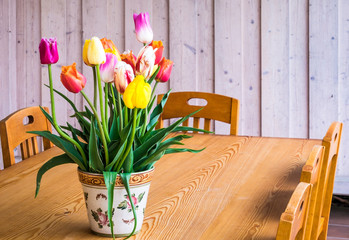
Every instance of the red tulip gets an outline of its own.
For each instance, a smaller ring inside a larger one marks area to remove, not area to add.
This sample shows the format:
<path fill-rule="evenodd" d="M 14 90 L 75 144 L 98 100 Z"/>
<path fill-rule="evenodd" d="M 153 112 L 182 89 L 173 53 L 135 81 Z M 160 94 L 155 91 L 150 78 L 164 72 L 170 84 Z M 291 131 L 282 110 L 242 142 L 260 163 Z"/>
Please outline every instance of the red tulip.
<path fill-rule="evenodd" d="M 76 93 L 80 92 L 85 86 L 86 82 L 86 78 L 80 73 L 76 70 L 76 63 L 71 64 L 73 65 L 67 66 L 62 66 L 61 79 L 61 81 L 67 90 L 71 92 Z"/>
<path fill-rule="evenodd" d="M 56 38 L 52 38 L 46 39 L 47 38 L 42 38 L 40 44 L 39 43 L 39 48 L 41 64 L 53 64 L 57 62 L 59 58 L 57 47 L 57 43 Z"/>
<path fill-rule="evenodd" d="M 160 61 L 159 65 L 160 69 L 156 77 L 154 78 L 158 81 L 163 82 L 167 82 L 169 80 L 171 73 L 173 65 L 173 62 L 170 60 L 164 58 Z"/>
<path fill-rule="evenodd" d="M 156 49 L 155 53 L 156 59 L 155 57 L 155 62 L 154 64 L 156 65 L 161 61 L 164 48 L 162 41 L 153 41 L 148 45 L 151 46 L 152 46 L 155 51 Z"/>

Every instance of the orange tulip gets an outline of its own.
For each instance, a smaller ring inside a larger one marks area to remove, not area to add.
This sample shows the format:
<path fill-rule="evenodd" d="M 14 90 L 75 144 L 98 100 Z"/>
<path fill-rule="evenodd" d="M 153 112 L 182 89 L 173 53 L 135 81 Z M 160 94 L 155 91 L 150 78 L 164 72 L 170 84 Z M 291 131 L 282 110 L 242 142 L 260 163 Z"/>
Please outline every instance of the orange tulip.
<path fill-rule="evenodd" d="M 71 92 L 76 93 L 80 92 L 85 86 L 86 82 L 86 78 L 80 73 L 76 70 L 76 63 L 71 64 L 73 65 L 67 66 L 62 66 L 62 70 L 60 78 L 61 78 L 61 81 L 67 90 Z"/>
<path fill-rule="evenodd" d="M 131 66 L 134 72 L 135 72 L 136 61 L 136 57 L 137 56 L 133 55 L 132 51 L 128 51 L 121 54 L 121 60 L 125 62 Z"/>
<path fill-rule="evenodd" d="M 104 49 L 106 53 L 112 53 L 116 56 L 117 56 L 118 61 L 121 61 L 120 54 L 118 50 L 114 44 L 113 41 L 105 38 L 102 38 L 101 41 Z"/>

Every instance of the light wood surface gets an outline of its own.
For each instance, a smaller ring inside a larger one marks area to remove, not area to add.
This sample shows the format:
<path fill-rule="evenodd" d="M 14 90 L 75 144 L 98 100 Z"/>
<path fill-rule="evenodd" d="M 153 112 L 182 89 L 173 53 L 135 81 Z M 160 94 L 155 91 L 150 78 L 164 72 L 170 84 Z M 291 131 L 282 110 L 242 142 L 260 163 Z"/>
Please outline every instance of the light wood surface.
<path fill-rule="evenodd" d="M 190 118 L 183 122 L 182 126 L 190 126 L 196 128 L 200 128 L 209 131 L 214 131 L 212 120 L 216 120 L 230 124 L 230 135 L 237 135 L 238 131 L 239 115 L 239 100 L 227 96 L 203 92 L 172 92 L 169 96 L 165 105 L 162 113 L 160 116 L 157 128 L 163 128 L 165 119 L 168 119 L 184 117 L 200 109 L 202 109 Z M 164 95 L 160 94 L 157 98 L 157 103 L 160 103 Z M 192 124 L 188 124 L 190 119 L 192 119 Z"/>
<path fill-rule="evenodd" d="M 155 40 L 163 40 L 165 48 L 165 57 L 175 61 L 170 81 L 158 85 L 155 94 L 167 92 L 170 88 L 174 91 L 203 91 L 225 95 L 239 99 L 241 108 L 239 134 L 243 135 L 308 138 L 322 138 L 325 129 L 334 121 L 346 122 L 349 117 L 349 103 L 347 99 L 349 88 L 349 40 L 347 14 L 349 10 L 349 0 L 295 0 L 291 1 L 243 0 L 202 0 L 198 1 L 156 0 L 82 0 L 2 0 L 0 11 L 0 47 L 4 50 L 0 59 L 0 119 L 18 109 L 39 104 L 49 106 L 49 90 L 43 85 L 48 83 L 46 66 L 40 65 L 38 46 L 41 37 L 57 37 L 60 60 L 52 67 L 55 88 L 70 96 L 80 111 L 84 109 L 81 94 L 73 94 L 65 90 L 59 80 L 59 72 L 62 65 L 69 65 L 76 61 L 78 70 L 88 79 L 84 91 L 93 98 L 93 78 L 91 69 L 82 62 L 82 44 L 84 40 L 93 36 L 108 37 L 112 39 L 122 53 L 130 48 L 136 55 L 143 45 L 136 41 L 132 13 L 149 12 Z M 335 190 L 340 187 L 349 194 L 347 188 L 349 173 L 348 148 L 342 148 L 339 156 Z M 74 124 L 68 116 L 72 115 L 72 107 L 60 101 L 56 106 L 60 113 L 57 117 L 59 124 L 65 124 L 66 120 Z M 349 128 L 344 128 L 342 141 L 345 145 L 349 145 Z M 222 134 L 228 131 L 229 126 L 217 124 L 215 132 Z"/>
<path fill-rule="evenodd" d="M 318 140 L 208 135 L 204 134 L 197 134 L 192 138 L 184 141 L 187 147 L 198 149 L 206 146 L 203 152 L 196 154 L 186 153 L 165 155 L 156 165 L 155 177 L 152 182 L 142 230 L 134 239 L 253 239 L 275 239 L 280 217 L 299 181 L 302 169 L 314 145 L 322 143 Z M 67 164 L 48 171 L 43 177 L 39 196 L 34 199 L 36 173 L 44 160 L 60 153 L 60 149 L 53 148 L 0 172 L 0 235 L 6 239 L 105 239 L 94 235 L 90 231 L 81 187 L 74 164 Z"/>

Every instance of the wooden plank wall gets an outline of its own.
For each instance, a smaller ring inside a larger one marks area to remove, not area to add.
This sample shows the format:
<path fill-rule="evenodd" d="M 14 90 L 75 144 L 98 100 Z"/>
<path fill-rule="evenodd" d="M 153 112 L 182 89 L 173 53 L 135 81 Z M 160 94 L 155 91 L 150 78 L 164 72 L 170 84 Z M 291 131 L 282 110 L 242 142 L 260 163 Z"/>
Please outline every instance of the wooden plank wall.
<path fill-rule="evenodd" d="M 194 90 L 218 93 L 238 98 L 241 102 L 240 124 L 239 135 L 245 135 L 308 138 L 322 138 L 332 121 L 340 121 L 344 123 L 343 138 L 337 172 L 337 183 L 343 180 L 349 182 L 349 147 L 349 131 L 346 125 L 349 118 L 349 33 L 348 0 L 185 0 L 181 1 L 171 0 L 41 0 L 0 0 L 0 46 L 3 51 L 0 60 L 0 119 L 16 110 L 31 105 L 50 105 L 49 93 L 44 85 L 48 83 L 46 66 L 40 66 L 39 60 L 38 45 L 41 37 L 56 36 L 58 40 L 60 59 L 53 69 L 55 87 L 69 96 L 81 109 L 83 105 L 82 96 L 68 93 L 60 83 L 59 76 L 61 66 L 77 62 L 77 67 L 88 79 L 86 92 L 92 96 L 92 70 L 83 63 L 81 57 L 84 40 L 93 36 L 106 37 L 113 40 L 121 52 L 130 48 L 136 55 L 142 46 L 136 39 L 134 33 L 133 13 L 144 11 L 149 12 L 154 33 L 154 39 L 163 41 L 165 45 L 164 55 L 175 62 L 170 82 L 159 85 L 156 93 L 162 93 L 171 88 L 174 91 Z M 59 120 L 62 124 L 69 120 L 68 116 L 72 114 L 72 108 L 57 96 L 56 101 Z M 226 124 L 216 124 L 216 133 L 223 133 L 227 131 Z"/>

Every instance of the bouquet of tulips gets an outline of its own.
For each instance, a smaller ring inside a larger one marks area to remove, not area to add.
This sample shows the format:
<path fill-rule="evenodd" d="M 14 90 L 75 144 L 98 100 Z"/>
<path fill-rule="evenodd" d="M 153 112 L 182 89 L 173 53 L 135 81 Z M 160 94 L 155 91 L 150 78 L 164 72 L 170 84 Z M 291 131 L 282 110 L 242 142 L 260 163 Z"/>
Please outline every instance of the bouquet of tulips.
<path fill-rule="evenodd" d="M 77 71 L 75 62 L 69 66 L 63 66 L 60 78 L 62 83 L 68 91 L 81 94 L 86 101 L 87 105 L 83 111 L 77 109 L 73 102 L 62 93 L 54 89 L 51 72 L 51 64 L 55 64 L 59 60 L 56 38 L 42 39 L 39 46 L 41 63 L 48 66 L 52 116 L 42 109 L 43 112 L 58 134 L 58 136 L 46 131 L 37 131 L 31 132 L 46 138 L 63 150 L 64 154 L 54 157 L 45 163 L 38 172 L 36 194 L 38 193 L 42 176 L 45 172 L 55 166 L 68 163 L 75 163 L 83 171 L 103 174 L 109 195 L 114 193 L 108 189 L 113 189 L 117 174 L 120 174 L 130 199 L 128 182 L 131 173 L 151 169 L 156 161 L 166 154 L 182 152 L 197 152 L 202 150 L 196 150 L 184 148 L 170 148 L 174 145 L 182 145 L 181 140 L 190 136 L 183 134 L 165 139 L 169 133 L 181 131 L 205 131 L 203 130 L 180 126 L 191 114 L 162 129 L 155 129 L 170 91 L 165 94 L 161 102 L 153 108 L 155 98 L 154 91 L 158 83 L 168 81 L 172 70 L 173 62 L 162 56 L 163 48 L 162 41 L 153 41 L 153 33 L 149 23 L 149 13 L 142 13 L 138 15 L 134 13 L 134 19 L 137 39 L 144 44 L 136 57 L 131 50 L 120 55 L 118 50 L 111 40 L 94 37 L 85 41 L 83 48 L 83 62 L 92 68 L 94 79 L 93 85 L 94 89 L 93 100 L 90 100 L 83 90 L 87 83 L 86 79 L 81 73 Z M 75 128 L 68 123 L 65 127 L 58 125 L 56 118 L 54 93 L 65 99 L 74 109 L 75 113 L 72 117 L 76 118 L 81 128 Z M 108 208 L 109 220 L 112 225 L 111 217 L 112 201 L 109 201 Z M 152 91 L 152 83 L 155 83 Z M 109 200 L 114 198 L 110 195 Z M 131 200 L 133 212 L 134 207 Z"/>

